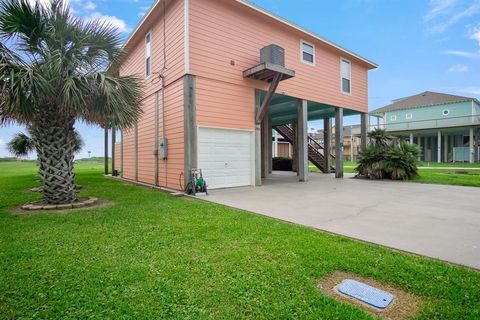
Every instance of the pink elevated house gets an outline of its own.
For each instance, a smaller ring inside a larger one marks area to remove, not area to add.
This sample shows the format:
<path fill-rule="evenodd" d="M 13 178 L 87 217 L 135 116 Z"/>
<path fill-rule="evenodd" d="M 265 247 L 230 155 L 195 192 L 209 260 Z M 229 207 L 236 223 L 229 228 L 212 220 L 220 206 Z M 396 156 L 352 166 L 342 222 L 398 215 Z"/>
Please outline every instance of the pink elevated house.
<path fill-rule="evenodd" d="M 307 121 L 325 119 L 326 137 L 330 132 L 330 119 L 336 117 L 336 123 L 341 125 L 343 115 L 362 114 L 364 133 L 366 135 L 366 114 L 368 110 L 368 71 L 378 65 L 344 48 L 243 0 L 157 0 L 126 42 L 129 55 L 118 70 L 121 75 L 134 74 L 144 77 L 145 91 L 142 118 L 133 130 L 122 132 L 121 141 L 116 143 L 114 149 L 115 167 L 124 179 L 179 190 L 185 190 L 191 168 L 202 168 L 210 188 L 262 185 L 262 178 L 271 173 L 272 128 L 294 144 L 295 167 L 302 182 L 308 180 L 308 159 L 325 172 L 331 172 L 330 156 L 325 156 L 330 147 L 317 145 L 307 137 Z M 337 145 L 336 176 L 342 177 L 342 145 Z M 344 141 L 339 135 L 335 141 Z"/>

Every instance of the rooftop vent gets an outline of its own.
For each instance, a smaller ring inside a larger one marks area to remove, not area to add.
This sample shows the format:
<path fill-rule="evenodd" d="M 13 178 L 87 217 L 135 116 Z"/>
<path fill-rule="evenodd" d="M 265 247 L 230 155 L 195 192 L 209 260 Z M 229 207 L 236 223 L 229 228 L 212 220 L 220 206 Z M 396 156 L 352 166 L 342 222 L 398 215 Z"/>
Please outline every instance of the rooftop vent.
<path fill-rule="evenodd" d="M 281 47 L 277 45 L 273 44 L 272 44 L 265 47 L 260 50 L 260 63 L 269 63 L 279 65 L 283 67 L 285 67 L 285 50 Z"/>

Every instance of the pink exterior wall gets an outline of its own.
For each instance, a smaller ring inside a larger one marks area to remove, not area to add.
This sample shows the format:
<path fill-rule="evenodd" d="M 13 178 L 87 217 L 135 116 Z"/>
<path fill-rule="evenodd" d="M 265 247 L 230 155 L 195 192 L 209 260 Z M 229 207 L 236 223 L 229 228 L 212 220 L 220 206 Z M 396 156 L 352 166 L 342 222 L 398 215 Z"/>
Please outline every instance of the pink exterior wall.
<path fill-rule="evenodd" d="M 122 143 L 118 142 L 114 144 L 115 156 L 114 158 L 115 162 L 115 170 L 121 171 L 121 144 Z M 118 138 L 120 138 L 119 136 Z"/>
<path fill-rule="evenodd" d="M 263 82 L 243 79 L 243 71 L 259 63 L 259 49 L 274 42 L 286 49 L 286 67 L 296 71 L 296 77 L 282 82 L 276 92 L 285 92 L 290 96 L 366 112 L 368 108 L 368 65 L 363 61 L 340 51 L 333 47 L 308 36 L 295 29 L 257 12 L 233 0 L 224 1 L 208 0 L 190 0 L 190 69 L 192 74 L 197 75 L 197 124 L 202 125 L 254 129 L 254 88 L 267 89 Z M 340 90 L 340 57 L 350 59 L 352 66 L 352 95 L 342 94 Z M 300 58 L 300 44 L 301 38 L 315 45 L 315 66 L 304 64 Z M 231 60 L 235 60 L 235 66 L 230 65 Z"/>
<path fill-rule="evenodd" d="M 142 103 L 143 114 L 138 123 L 138 181 L 150 184 L 155 184 L 155 157 L 153 153 L 155 146 L 155 93 L 158 93 L 158 106 L 159 114 L 158 119 L 159 139 L 163 137 L 162 99 L 161 82 L 157 73 L 162 71 L 165 66 L 165 115 L 166 137 L 168 141 L 168 160 L 158 160 L 159 170 L 159 185 L 180 190 L 180 178 L 184 170 L 183 103 L 183 80 L 185 63 L 184 58 L 184 13 L 183 0 L 169 0 L 166 5 L 166 40 L 166 59 L 164 59 L 164 34 L 163 7 L 159 6 L 140 27 L 128 44 L 128 56 L 120 68 L 120 75 L 134 74 L 141 78 L 145 78 L 145 35 L 151 31 L 152 59 L 152 75 L 144 80 L 144 99 Z M 135 137 L 134 130 L 125 130 L 123 134 L 124 151 L 123 178 L 135 180 Z M 119 169 L 122 163 L 118 162 Z"/>

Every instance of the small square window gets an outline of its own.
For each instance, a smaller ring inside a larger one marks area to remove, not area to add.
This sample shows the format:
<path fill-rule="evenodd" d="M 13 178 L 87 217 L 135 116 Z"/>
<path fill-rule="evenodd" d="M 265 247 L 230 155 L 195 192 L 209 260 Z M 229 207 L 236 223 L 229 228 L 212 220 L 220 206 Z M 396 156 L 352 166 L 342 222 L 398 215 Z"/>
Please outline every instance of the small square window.
<path fill-rule="evenodd" d="M 406 115 L 406 119 L 409 120 L 413 118 L 413 117 L 412 113 L 407 113 Z"/>
<path fill-rule="evenodd" d="M 315 49 L 314 45 L 309 43 L 302 40 L 301 43 L 301 58 L 303 62 L 314 65 L 313 64 L 315 63 Z"/>
<path fill-rule="evenodd" d="M 391 121 L 396 121 L 397 119 L 396 115 L 392 115 L 390 118 Z"/>
<path fill-rule="evenodd" d="M 448 116 L 450 113 L 451 112 L 447 109 L 444 109 L 442 112 L 442 113 L 444 116 Z"/>

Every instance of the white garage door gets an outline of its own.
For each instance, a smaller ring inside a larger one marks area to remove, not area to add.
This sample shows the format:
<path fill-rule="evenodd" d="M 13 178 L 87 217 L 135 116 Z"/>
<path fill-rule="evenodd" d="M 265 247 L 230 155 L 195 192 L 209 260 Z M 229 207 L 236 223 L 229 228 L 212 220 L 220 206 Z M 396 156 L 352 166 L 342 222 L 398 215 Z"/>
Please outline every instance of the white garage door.
<path fill-rule="evenodd" d="M 252 185 L 253 177 L 252 165 L 254 160 L 252 151 L 253 137 L 253 132 L 223 129 L 205 128 L 199 128 L 198 165 L 202 170 L 209 189 L 235 187 Z"/>

